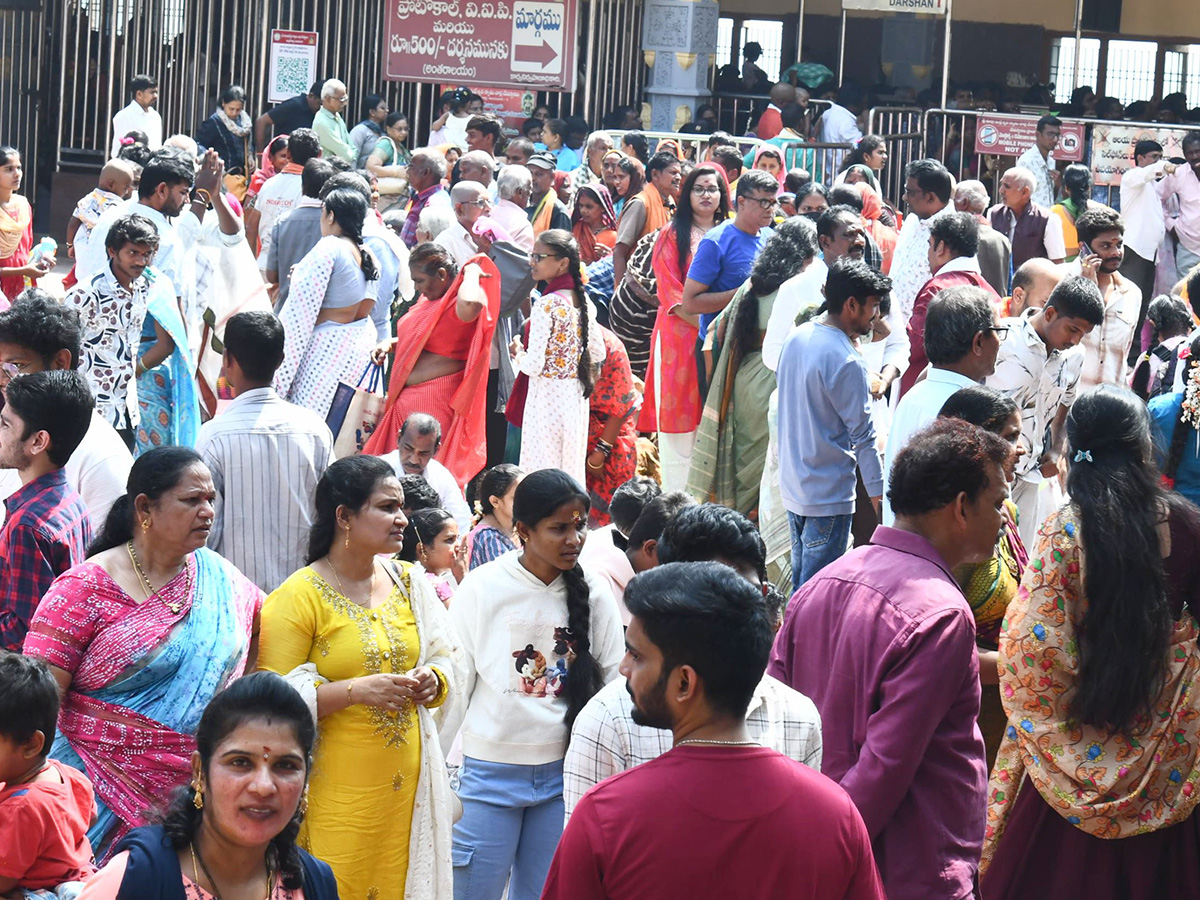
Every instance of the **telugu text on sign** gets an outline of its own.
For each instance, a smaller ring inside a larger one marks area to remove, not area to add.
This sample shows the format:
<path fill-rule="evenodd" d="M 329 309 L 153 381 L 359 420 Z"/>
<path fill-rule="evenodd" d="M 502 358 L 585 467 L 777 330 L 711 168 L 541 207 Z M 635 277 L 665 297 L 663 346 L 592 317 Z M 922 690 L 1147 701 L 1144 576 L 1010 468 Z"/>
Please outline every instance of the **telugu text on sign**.
<path fill-rule="evenodd" d="M 499 0 L 495 2 L 461 2 L 457 0 L 389 0 L 385 50 L 385 79 L 423 81 L 442 79 L 466 86 L 527 87 L 534 90 L 574 90 L 576 85 L 577 0 Z"/>

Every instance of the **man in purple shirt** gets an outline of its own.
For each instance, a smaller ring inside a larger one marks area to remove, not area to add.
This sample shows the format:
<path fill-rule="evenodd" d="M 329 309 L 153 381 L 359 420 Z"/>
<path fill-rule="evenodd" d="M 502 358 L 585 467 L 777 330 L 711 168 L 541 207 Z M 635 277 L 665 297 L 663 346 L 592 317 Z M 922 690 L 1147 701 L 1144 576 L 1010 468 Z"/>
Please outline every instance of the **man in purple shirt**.
<path fill-rule="evenodd" d="M 875 856 L 890 900 L 959 900 L 973 896 L 984 835 L 987 775 L 983 740 L 976 723 L 981 697 L 973 615 L 952 574 L 955 566 L 990 558 L 1002 525 L 1001 507 L 1008 494 L 1005 467 L 1013 449 L 997 436 L 960 421 L 940 420 L 917 434 L 895 459 L 888 493 L 896 525 L 876 528 L 870 545 L 857 548 L 826 567 L 796 593 L 774 647 L 768 673 L 813 699 L 823 719 L 823 773 L 839 782 L 855 802 L 871 834 Z"/>

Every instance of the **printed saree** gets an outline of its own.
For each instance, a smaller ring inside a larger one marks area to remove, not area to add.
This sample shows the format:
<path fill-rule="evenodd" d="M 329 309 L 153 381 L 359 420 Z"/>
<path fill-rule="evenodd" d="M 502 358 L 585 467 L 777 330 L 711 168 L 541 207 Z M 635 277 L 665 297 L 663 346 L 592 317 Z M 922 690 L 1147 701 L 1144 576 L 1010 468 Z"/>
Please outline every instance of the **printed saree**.
<path fill-rule="evenodd" d="M 713 502 L 730 507 L 756 520 L 762 477 L 768 454 L 768 405 L 776 386 L 775 373 L 762 364 L 761 339 L 772 311 L 776 293 L 757 300 L 756 333 L 758 338 L 753 346 L 739 347 L 730 338 L 730 330 L 743 304 L 755 302 L 748 294 L 749 281 L 738 290 L 729 305 L 714 322 L 711 330 L 715 351 L 719 353 L 697 432 L 686 490 L 702 502 Z"/>
<path fill-rule="evenodd" d="M 174 341 L 175 348 L 166 360 L 138 377 L 137 390 L 140 418 L 135 449 L 138 455 L 159 446 L 175 445 L 193 447 L 197 439 L 200 422 L 199 394 L 193 375 L 195 370 L 184 324 L 176 300 L 165 279 L 158 279 L 152 286 L 147 298 L 147 314 L 142 331 L 142 344 L 153 343 L 156 336 L 154 322 L 158 323 Z"/>
<path fill-rule="evenodd" d="M 218 554 L 203 548 L 188 557 L 183 572 L 144 603 L 131 598 L 95 563 L 82 563 L 58 578 L 37 608 L 24 650 L 73 676 L 63 701 L 51 757 L 86 772 L 97 791 L 98 816 L 88 834 L 100 860 L 129 829 L 145 823 L 146 811 L 165 802 L 172 789 L 188 780 L 194 743 L 193 734 L 210 699 L 245 671 L 253 624 L 264 596 L 260 590 Z"/>
<path fill-rule="evenodd" d="M 1063 507 L 1042 526 L 1037 544 L 1015 600 L 1010 605 L 1000 635 L 1000 692 L 1010 721 L 989 784 L 986 834 L 981 872 L 991 862 L 1020 788 L 1026 778 L 1053 810 L 1078 829 L 1099 838 L 1116 839 L 1162 829 L 1190 817 L 1199 798 L 1200 718 L 1193 695 L 1200 666 L 1197 644 L 1200 628 L 1186 609 L 1175 624 L 1168 647 L 1163 686 L 1151 712 L 1133 736 L 1070 721 L 1069 706 L 1079 673 L 1079 627 L 1088 609 L 1082 593 L 1083 563 L 1078 524 L 1069 507 Z"/>

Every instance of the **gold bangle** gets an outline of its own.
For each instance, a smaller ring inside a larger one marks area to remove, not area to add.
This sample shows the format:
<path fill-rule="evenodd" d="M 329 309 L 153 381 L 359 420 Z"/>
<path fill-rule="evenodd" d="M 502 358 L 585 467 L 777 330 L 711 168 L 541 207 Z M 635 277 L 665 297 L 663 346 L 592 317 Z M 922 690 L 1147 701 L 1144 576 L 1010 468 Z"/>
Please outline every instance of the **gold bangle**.
<path fill-rule="evenodd" d="M 347 686 L 347 698 L 349 703 L 353 704 L 352 695 L 352 690 L 356 679 L 353 678 L 349 680 Z"/>
<path fill-rule="evenodd" d="M 212 202 L 212 196 L 206 189 L 198 188 L 194 188 L 195 193 L 203 196 L 203 203 L 207 206 L 211 206 Z"/>

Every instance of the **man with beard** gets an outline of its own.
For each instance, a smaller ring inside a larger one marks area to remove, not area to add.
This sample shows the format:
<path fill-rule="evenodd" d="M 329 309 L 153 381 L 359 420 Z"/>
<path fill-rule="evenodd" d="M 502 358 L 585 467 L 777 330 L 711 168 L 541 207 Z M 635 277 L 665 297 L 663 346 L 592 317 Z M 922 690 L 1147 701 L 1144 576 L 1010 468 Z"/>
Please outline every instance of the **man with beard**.
<path fill-rule="evenodd" d="M 704 562 L 667 564 L 637 575 L 624 595 L 633 618 L 626 635 L 627 652 L 619 670 L 626 677 L 637 723 L 672 731 L 674 748 L 656 759 L 614 776 L 590 791 L 576 807 L 559 843 L 542 896 L 544 900 L 625 900 L 629 898 L 735 897 L 748 900 L 782 897 L 816 900 L 883 898 L 865 827 L 847 796 L 822 775 L 756 742 L 747 728 L 746 711 L 766 666 L 773 633 L 761 592 L 723 564 Z"/>
<path fill-rule="evenodd" d="M 1081 246 L 1081 254 L 1076 264 L 1083 275 L 1096 281 L 1104 301 L 1104 320 L 1082 340 L 1086 355 L 1078 389 L 1083 391 L 1104 383 L 1127 385 L 1127 361 L 1141 310 L 1141 292 L 1134 282 L 1118 271 L 1124 256 L 1124 224 L 1120 215 L 1107 207 L 1086 210 L 1075 220 Z M 1090 253 L 1083 249 L 1085 244 L 1090 249 Z"/>
<path fill-rule="evenodd" d="M 756 526 L 737 511 L 712 503 L 684 505 L 662 525 L 660 516 L 680 494 L 664 494 L 647 505 L 630 530 L 630 562 L 639 573 L 667 563 L 715 561 L 728 566 L 762 592 L 765 586 L 767 613 L 773 630 L 779 630 L 786 597 L 767 585 L 765 544 Z M 617 678 L 592 697 L 575 719 L 564 765 L 564 800 L 568 818 L 586 791 L 610 776 L 657 758 L 671 749 L 671 733 L 642 723 L 625 680 Z M 745 716 L 748 733 L 760 743 L 818 771 L 821 763 L 820 719 L 810 699 L 765 675 L 755 688 Z M 647 530 L 647 523 L 660 525 Z"/>
<path fill-rule="evenodd" d="M 413 413 L 408 416 L 402 424 L 397 437 L 397 449 L 380 457 L 392 466 L 398 478 L 415 475 L 422 476 L 439 497 L 443 508 L 453 516 L 461 529 L 465 531 L 471 527 L 472 517 L 462 492 L 450 471 L 435 458 L 440 448 L 442 439 L 442 426 L 436 418 L 424 413 Z"/>
<path fill-rule="evenodd" d="M 780 486 L 791 529 L 793 589 L 799 589 L 807 580 L 846 551 L 856 500 L 856 468 L 860 470 L 867 495 L 878 516 L 882 497 L 883 477 L 872 418 L 870 373 L 856 343 L 873 332 L 874 324 L 891 289 L 890 280 L 860 260 L 842 259 L 830 268 L 820 315 L 792 331 L 783 346 L 777 369 L 779 418 Z"/>

